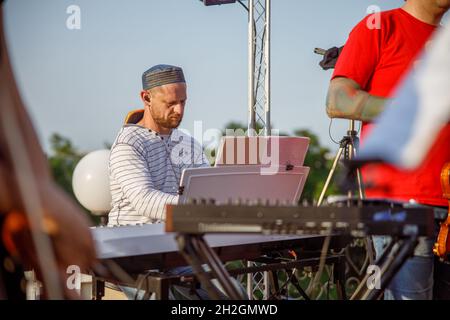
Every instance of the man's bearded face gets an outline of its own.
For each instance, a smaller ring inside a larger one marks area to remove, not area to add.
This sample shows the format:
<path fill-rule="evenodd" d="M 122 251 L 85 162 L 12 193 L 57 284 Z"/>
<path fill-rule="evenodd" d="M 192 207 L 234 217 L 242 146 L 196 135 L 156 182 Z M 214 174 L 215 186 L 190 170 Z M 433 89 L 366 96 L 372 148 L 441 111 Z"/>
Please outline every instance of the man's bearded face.
<path fill-rule="evenodd" d="M 183 119 L 184 109 L 187 97 L 186 88 L 186 84 L 182 83 L 176 83 L 174 84 L 170 84 L 155 88 L 150 90 L 151 100 L 150 113 L 155 123 L 162 127 L 170 129 L 178 127 Z"/>

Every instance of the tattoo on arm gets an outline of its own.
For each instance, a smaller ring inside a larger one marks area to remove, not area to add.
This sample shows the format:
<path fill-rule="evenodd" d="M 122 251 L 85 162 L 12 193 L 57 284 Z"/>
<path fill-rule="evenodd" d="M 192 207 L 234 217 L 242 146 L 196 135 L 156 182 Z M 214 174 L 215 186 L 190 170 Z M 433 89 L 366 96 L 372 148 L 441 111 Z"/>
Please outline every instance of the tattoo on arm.
<path fill-rule="evenodd" d="M 360 89 L 359 85 L 351 79 L 345 78 L 336 78 L 331 82 L 326 101 L 327 113 L 330 118 L 340 118 L 365 121 L 372 121 L 384 110 L 384 106 L 388 99 L 374 96 Z"/>

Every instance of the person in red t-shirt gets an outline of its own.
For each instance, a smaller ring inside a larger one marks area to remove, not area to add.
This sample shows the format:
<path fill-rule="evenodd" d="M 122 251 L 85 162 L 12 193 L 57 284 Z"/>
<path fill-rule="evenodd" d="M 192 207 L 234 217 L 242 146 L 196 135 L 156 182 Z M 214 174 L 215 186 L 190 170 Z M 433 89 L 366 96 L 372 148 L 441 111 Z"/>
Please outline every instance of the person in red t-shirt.
<path fill-rule="evenodd" d="M 330 117 L 362 120 L 361 144 L 371 127 L 370 122 L 383 110 L 386 99 L 390 98 L 396 85 L 408 69 L 414 65 L 415 59 L 435 30 L 443 15 L 450 6 L 450 0 L 409 0 L 403 7 L 381 13 L 379 27 L 374 22 L 376 16 L 369 16 L 359 23 L 352 31 L 337 62 L 327 97 L 327 112 Z M 403 171 L 387 165 L 371 165 L 364 168 L 362 172 L 368 198 L 384 198 L 403 201 L 415 200 L 420 203 L 437 206 L 447 206 L 447 201 L 443 199 L 439 181 L 440 172 L 445 162 L 450 161 L 450 148 L 447 147 L 450 140 L 450 124 L 441 132 L 426 161 L 417 170 Z"/>
<path fill-rule="evenodd" d="M 371 128 L 371 122 L 382 112 L 388 99 L 392 97 L 395 88 L 407 71 L 414 66 L 417 57 L 439 24 L 444 14 L 450 7 L 450 0 L 408 0 L 403 7 L 368 16 L 359 23 L 352 31 L 337 62 L 327 96 L 326 109 L 329 117 L 363 121 L 361 136 L 361 144 Z M 448 124 L 441 132 L 427 158 L 418 169 L 410 171 L 402 171 L 391 166 L 375 164 L 364 167 L 362 173 L 367 198 L 381 198 L 404 201 L 412 200 L 424 204 L 438 206 L 447 206 L 447 201 L 443 199 L 440 187 L 440 172 L 444 164 L 450 160 L 450 149 L 448 145 L 450 138 L 450 127 Z M 432 262 L 421 266 L 412 264 L 408 265 L 409 261 L 395 278 L 402 278 L 390 286 L 393 298 L 413 298 L 425 299 L 431 297 L 430 272 L 432 275 Z M 432 248 L 427 244 L 422 247 L 422 255 L 428 255 Z M 418 278 L 428 272 L 428 277 Z M 418 287 L 413 285 L 419 283 Z"/>

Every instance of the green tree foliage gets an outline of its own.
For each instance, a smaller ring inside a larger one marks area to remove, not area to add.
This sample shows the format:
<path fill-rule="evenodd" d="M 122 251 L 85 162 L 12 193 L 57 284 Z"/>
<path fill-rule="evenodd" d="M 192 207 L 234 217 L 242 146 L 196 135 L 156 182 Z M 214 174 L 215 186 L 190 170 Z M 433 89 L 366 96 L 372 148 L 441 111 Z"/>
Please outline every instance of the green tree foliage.
<path fill-rule="evenodd" d="M 294 131 L 294 136 L 306 137 L 310 137 L 310 142 L 304 165 L 310 168 L 310 172 L 303 191 L 301 199 L 307 200 L 308 202 L 312 202 L 318 199 L 322 190 L 331 167 L 332 161 L 328 159 L 329 149 L 321 145 L 317 135 L 306 129 L 299 129 Z M 332 181 L 329 186 L 326 195 L 333 194 L 337 192 L 336 184 Z"/>
<path fill-rule="evenodd" d="M 75 148 L 69 139 L 55 133 L 50 137 L 51 153 L 48 159 L 52 174 L 56 182 L 60 186 L 69 194 L 74 198 L 75 198 L 72 187 L 72 177 L 76 165 L 85 154 L 82 153 Z"/>
<path fill-rule="evenodd" d="M 87 154 L 81 152 L 73 146 L 72 142 L 67 138 L 60 135 L 61 134 L 54 133 L 50 138 L 51 152 L 48 158 L 49 165 L 54 179 L 59 186 L 78 203 L 73 191 L 72 184 L 72 179 L 74 170 L 79 161 Z M 98 225 L 100 222 L 100 217 L 92 215 L 91 213 L 80 204 L 80 208 L 84 210 L 94 225 Z"/>

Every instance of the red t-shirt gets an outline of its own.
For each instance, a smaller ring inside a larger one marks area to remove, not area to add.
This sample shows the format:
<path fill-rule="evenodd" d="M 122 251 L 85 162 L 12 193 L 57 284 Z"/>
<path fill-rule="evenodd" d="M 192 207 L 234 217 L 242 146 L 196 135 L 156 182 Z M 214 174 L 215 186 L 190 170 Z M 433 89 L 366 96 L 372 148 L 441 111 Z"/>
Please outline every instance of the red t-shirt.
<path fill-rule="evenodd" d="M 395 9 L 381 13 L 379 28 L 373 28 L 376 22 L 375 16 L 369 16 L 362 20 L 352 31 L 339 58 L 332 78 L 339 77 L 345 77 L 353 80 L 359 84 L 362 89 L 373 95 L 387 98 L 391 97 L 396 86 L 409 69 L 415 62 L 416 58 L 436 28 L 417 19 L 402 9 Z M 426 158 L 419 168 L 409 171 L 402 171 L 389 165 L 371 164 L 364 167 L 362 171 L 366 194 L 367 198 L 382 198 L 406 201 L 413 199 L 421 203 L 442 206 L 447 206 L 448 202 L 442 196 L 440 181 L 440 173 L 445 163 L 450 161 L 450 125 L 447 125 L 441 132 Z M 371 128 L 372 124 L 364 123 L 361 134 L 361 144 Z"/>

